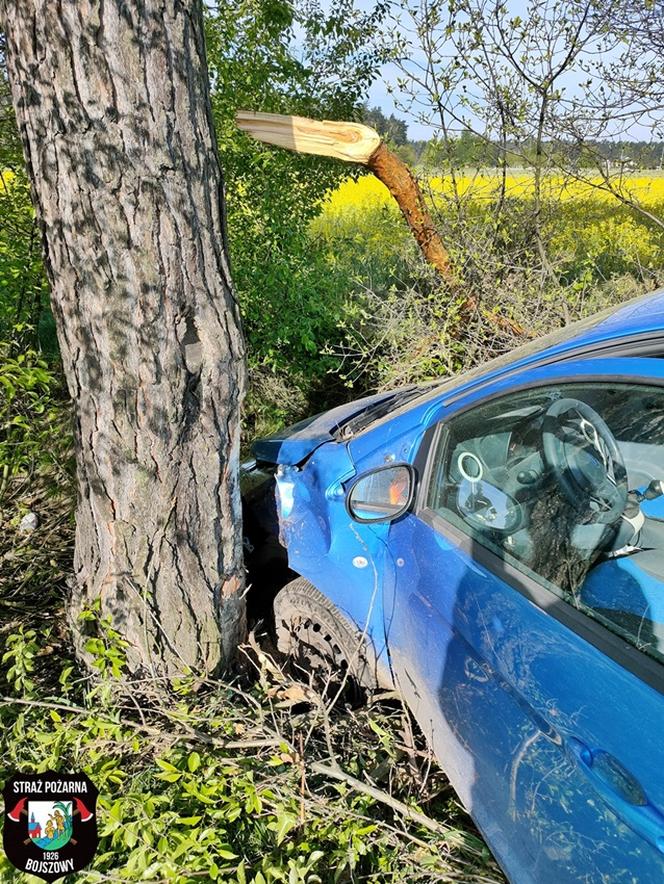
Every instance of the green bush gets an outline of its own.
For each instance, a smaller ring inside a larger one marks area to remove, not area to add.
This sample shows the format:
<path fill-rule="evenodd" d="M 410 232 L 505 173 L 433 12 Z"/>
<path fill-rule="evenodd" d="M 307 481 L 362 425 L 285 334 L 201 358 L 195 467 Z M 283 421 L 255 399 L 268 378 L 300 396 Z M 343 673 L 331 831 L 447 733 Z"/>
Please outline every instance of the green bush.
<path fill-rule="evenodd" d="M 32 208 L 28 183 L 22 169 L 15 173 L 0 167 L 0 260 L 0 341 L 7 341 L 13 338 L 24 344 L 36 345 L 49 352 L 56 352 L 54 330 L 50 317 L 44 315 L 47 308 L 48 288 L 43 269 L 41 253 L 41 239 Z"/>
<path fill-rule="evenodd" d="M 19 475 L 31 475 L 46 467 L 64 474 L 70 469 L 71 436 L 61 374 L 32 349 L 13 356 L 11 345 L 0 343 L 0 497 L 9 480 Z"/>

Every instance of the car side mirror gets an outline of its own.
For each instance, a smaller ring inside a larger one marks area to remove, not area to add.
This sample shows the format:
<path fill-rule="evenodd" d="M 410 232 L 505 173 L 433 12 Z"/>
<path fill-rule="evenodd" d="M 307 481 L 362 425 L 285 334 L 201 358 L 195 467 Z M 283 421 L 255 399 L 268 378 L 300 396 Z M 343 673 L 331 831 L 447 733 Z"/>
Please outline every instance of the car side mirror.
<path fill-rule="evenodd" d="M 404 513 L 411 504 L 415 487 L 414 472 L 411 466 L 406 464 L 399 464 L 380 467 L 362 476 L 352 485 L 347 498 L 347 508 L 351 516 L 358 522 L 373 522 L 392 521 Z"/>

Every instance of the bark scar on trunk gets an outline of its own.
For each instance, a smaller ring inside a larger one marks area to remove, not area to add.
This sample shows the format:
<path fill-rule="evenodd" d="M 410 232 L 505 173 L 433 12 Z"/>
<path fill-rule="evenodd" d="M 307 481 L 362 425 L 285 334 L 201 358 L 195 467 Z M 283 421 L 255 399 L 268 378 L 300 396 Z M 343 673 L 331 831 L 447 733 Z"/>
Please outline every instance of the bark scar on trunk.
<path fill-rule="evenodd" d="M 189 310 L 185 315 L 185 333 L 182 339 L 183 357 L 188 372 L 192 375 L 196 375 L 201 371 L 203 357 L 202 344 L 200 340 L 192 312 Z"/>

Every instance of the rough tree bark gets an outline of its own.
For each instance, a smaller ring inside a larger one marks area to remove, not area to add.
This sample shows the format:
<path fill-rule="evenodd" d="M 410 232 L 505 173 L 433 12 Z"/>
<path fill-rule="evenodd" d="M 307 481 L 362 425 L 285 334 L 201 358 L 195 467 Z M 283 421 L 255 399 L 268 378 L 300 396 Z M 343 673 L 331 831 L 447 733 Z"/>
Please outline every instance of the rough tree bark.
<path fill-rule="evenodd" d="M 101 611 L 131 643 L 127 657 L 131 670 L 160 674 L 194 670 L 209 672 L 231 659 L 244 629 L 243 580 L 238 480 L 240 399 L 243 380 L 243 347 L 237 307 L 231 288 L 224 231 L 223 186 L 210 111 L 201 0 L 59 0 L 0 0 L 0 23 L 6 34 L 8 65 L 14 101 L 43 236 L 45 256 L 66 379 L 75 404 L 79 491 L 72 618 L 95 599 L 101 599 Z"/>

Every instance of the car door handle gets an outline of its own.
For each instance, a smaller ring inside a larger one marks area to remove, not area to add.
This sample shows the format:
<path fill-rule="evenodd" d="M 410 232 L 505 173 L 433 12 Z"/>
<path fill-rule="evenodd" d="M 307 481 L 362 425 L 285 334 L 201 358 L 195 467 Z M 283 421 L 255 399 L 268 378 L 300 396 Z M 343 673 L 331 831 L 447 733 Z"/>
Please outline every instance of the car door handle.
<path fill-rule="evenodd" d="M 664 815 L 649 799 L 639 782 L 615 757 L 601 749 L 592 749 L 576 738 L 569 738 L 566 742 L 573 757 L 591 784 L 622 822 L 650 843 L 660 852 L 664 854 Z"/>

